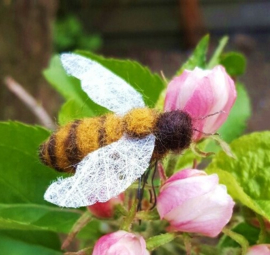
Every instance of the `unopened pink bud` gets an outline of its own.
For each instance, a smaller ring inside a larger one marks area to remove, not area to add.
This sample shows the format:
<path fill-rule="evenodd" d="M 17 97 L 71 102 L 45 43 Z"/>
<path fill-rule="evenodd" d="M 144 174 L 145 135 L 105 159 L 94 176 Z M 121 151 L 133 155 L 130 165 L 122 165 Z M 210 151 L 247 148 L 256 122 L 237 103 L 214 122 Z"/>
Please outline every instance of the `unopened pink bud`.
<path fill-rule="evenodd" d="M 268 244 L 261 244 L 259 245 L 255 245 L 249 248 L 247 253 L 245 254 L 248 255 L 270 255 L 270 245 Z"/>
<path fill-rule="evenodd" d="M 108 234 L 100 238 L 95 245 L 94 248 L 92 255 L 145 255 L 149 255 L 150 253 L 146 249 L 146 243 L 143 237 L 135 234 L 120 230 L 116 232 Z"/>
<path fill-rule="evenodd" d="M 114 213 L 114 209 L 115 205 L 119 204 L 123 204 L 124 198 L 124 193 L 122 193 L 116 197 L 112 198 L 108 201 L 103 203 L 99 202 L 87 207 L 90 212 L 95 216 L 99 218 L 109 218 L 113 217 Z"/>
<path fill-rule="evenodd" d="M 219 180 L 217 174 L 208 175 L 203 171 L 192 169 L 186 169 L 175 174 L 167 180 L 161 188 L 157 200 L 157 209 L 161 218 L 167 220 L 170 224 L 168 230 L 173 232 L 174 231 L 189 232 L 194 233 L 199 233 L 206 236 L 213 237 L 217 236 L 222 230 L 224 226 L 228 223 L 232 215 L 234 203 L 231 197 L 227 193 L 226 186 L 219 184 Z"/>
<path fill-rule="evenodd" d="M 186 70 L 179 76 L 174 78 L 168 85 L 165 101 L 164 111 L 183 110 L 190 114 L 193 120 L 193 128 L 201 132 L 195 132 L 192 139 L 196 141 L 201 139 L 204 135 L 202 132 L 207 133 L 215 133 L 221 125 L 225 122 L 236 99 L 236 91 L 234 82 L 226 72 L 223 66 L 218 65 L 211 70 L 203 70 L 199 68 L 196 68 L 192 71 Z M 212 116 L 206 117 L 207 116 L 216 113 L 221 112 Z"/>

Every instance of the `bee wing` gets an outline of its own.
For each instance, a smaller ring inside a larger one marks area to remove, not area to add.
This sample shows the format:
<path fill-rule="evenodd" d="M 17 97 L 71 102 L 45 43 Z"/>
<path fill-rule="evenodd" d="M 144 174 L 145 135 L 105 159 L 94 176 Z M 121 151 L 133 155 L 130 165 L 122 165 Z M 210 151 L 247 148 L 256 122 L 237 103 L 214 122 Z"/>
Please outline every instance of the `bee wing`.
<path fill-rule="evenodd" d="M 153 151 L 155 142 L 155 136 L 151 134 L 142 139 L 124 136 L 119 140 L 107 146 L 101 148 L 89 154 L 79 163 L 74 176 L 63 179 L 59 179 L 50 185 L 44 196 L 45 199 L 50 202 L 63 207 L 74 207 L 72 208 L 91 205 L 97 202 L 105 202 L 121 193 L 126 189 L 138 178 L 143 174 L 149 165 Z"/>
<path fill-rule="evenodd" d="M 82 88 L 93 101 L 102 106 L 120 115 L 123 115 L 133 108 L 145 107 L 145 105 L 141 95 L 132 87 L 124 80 L 101 65 L 99 63 L 82 56 L 74 54 L 69 53 L 61 54 L 61 59 L 63 66 L 67 73 L 81 80 L 81 84 Z"/>

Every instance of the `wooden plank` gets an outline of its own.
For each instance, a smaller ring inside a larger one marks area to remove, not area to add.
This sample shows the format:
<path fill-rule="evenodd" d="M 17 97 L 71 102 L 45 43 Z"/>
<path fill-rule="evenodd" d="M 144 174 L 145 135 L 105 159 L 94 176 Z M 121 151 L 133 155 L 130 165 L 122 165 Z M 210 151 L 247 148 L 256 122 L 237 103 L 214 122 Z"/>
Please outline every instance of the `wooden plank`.
<path fill-rule="evenodd" d="M 106 14 L 106 9 L 100 19 L 95 20 L 95 28 L 99 30 L 103 33 L 123 33 L 125 32 L 130 33 L 134 32 L 165 31 L 179 31 L 179 24 L 178 20 L 179 10 L 173 6 L 168 6 L 162 7 L 153 5 L 152 7 L 146 8 L 143 6 L 135 8 L 122 7 L 114 9 L 111 13 Z M 85 18 L 93 17 L 101 11 L 96 9 L 91 9 L 91 12 L 84 13 Z"/>
<path fill-rule="evenodd" d="M 103 10 L 103 14 L 94 20 L 94 22 L 89 22 L 89 17 L 97 17 L 96 13 L 100 13 L 101 9 L 95 8 L 84 11 L 85 23 L 95 24 L 94 29 L 104 34 L 144 33 L 173 32 L 180 32 L 183 28 L 183 24 L 179 21 L 180 13 L 178 5 L 173 5 L 157 6 L 153 4 L 153 5 L 146 8 L 143 6 L 139 6 L 135 8 L 123 7 L 119 7 L 112 10 Z M 204 23 L 208 31 L 220 29 L 222 30 L 247 28 L 252 29 L 256 28 L 259 26 L 266 27 L 270 25 L 270 17 L 269 13 L 270 9 L 270 1 L 266 2 L 251 2 L 244 4 L 240 4 L 235 2 L 219 4 L 204 5 L 200 7 Z"/>
<path fill-rule="evenodd" d="M 210 30 L 215 30 L 219 29 L 223 30 L 234 29 L 234 30 L 239 29 L 239 30 L 244 29 L 253 29 L 259 27 L 265 27 L 270 26 L 270 17 L 269 13 L 270 9 L 270 1 L 262 3 L 247 3 L 242 5 L 238 4 L 234 4 L 212 5 L 204 6 L 202 9 L 202 13 L 203 17 L 206 27 Z"/>
<path fill-rule="evenodd" d="M 135 49 L 134 50 L 142 48 L 146 49 L 148 48 L 155 49 L 162 48 L 179 49 L 184 46 L 183 44 L 184 40 L 184 36 L 182 33 L 162 34 L 148 34 L 148 36 L 140 34 L 138 35 L 121 36 L 117 35 L 105 35 L 103 39 L 104 39 L 104 50 L 120 49 L 123 51 L 131 49 Z"/>
<path fill-rule="evenodd" d="M 153 5 L 177 5 L 179 1 L 175 0 L 130 0 L 126 2 L 121 5 L 126 5 L 134 7 L 143 5 L 143 6 L 147 7 L 148 5 L 152 6 Z M 233 3 L 237 4 L 254 3 L 269 2 L 269 0 L 200 0 L 200 5 L 207 5 L 211 4 L 215 5 L 220 4 L 228 4 Z M 93 7 L 101 6 L 103 5 L 110 2 L 111 1 L 92 0 L 88 3 Z M 114 0 L 111 0 L 112 4 Z"/>
<path fill-rule="evenodd" d="M 178 0 L 141 0 L 131 1 L 126 4 L 113 5 L 111 9 L 109 6 L 104 7 L 104 3 L 113 2 L 110 0 L 105 1 L 101 1 L 92 8 L 85 8 L 81 13 L 84 18 L 84 24 L 87 26 L 89 31 L 96 31 L 102 34 L 106 48 L 122 48 L 137 47 L 172 48 L 179 47 L 183 41 L 183 33 L 184 29 L 183 22 L 179 8 Z M 270 0 L 199 0 L 204 24 L 207 30 L 213 34 L 219 34 L 243 32 L 259 33 L 261 31 L 270 32 L 270 17 L 269 13 L 270 7 Z"/>

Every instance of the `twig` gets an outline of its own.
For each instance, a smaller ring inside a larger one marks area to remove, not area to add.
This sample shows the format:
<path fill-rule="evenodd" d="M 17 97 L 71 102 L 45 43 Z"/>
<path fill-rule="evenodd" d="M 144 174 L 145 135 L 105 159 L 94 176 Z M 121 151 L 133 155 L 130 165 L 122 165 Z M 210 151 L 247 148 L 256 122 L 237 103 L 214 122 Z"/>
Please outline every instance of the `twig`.
<path fill-rule="evenodd" d="M 83 249 L 77 252 L 67 252 L 63 254 L 66 255 L 84 255 L 91 254 L 87 252 L 90 252 L 92 249 L 92 247 L 88 247 L 88 248 Z"/>
<path fill-rule="evenodd" d="M 162 79 L 164 80 L 167 85 L 168 83 L 168 82 L 165 76 L 163 71 L 162 70 L 160 71 Z"/>
<path fill-rule="evenodd" d="M 185 233 L 184 233 L 183 237 L 185 249 L 186 251 L 186 255 L 191 255 L 192 246 L 191 243 L 191 239 L 189 235 Z"/>
<path fill-rule="evenodd" d="M 28 92 L 17 82 L 16 82 L 12 77 L 9 76 L 5 77 L 4 82 L 8 89 L 16 95 L 33 113 L 38 119 L 40 123 L 44 125 L 46 127 L 53 130 L 57 127 L 56 126 L 53 121 L 45 110 Z"/>
<path fill-rule="evenodd" d="M 69 233 L 67 237 L 64 241 L 61 247 L 62 249 L 63 250 L 67 248 L 70 244 L 74 238 L 75 238 L 79 231 L 89 223 L 92 219 L 91 215 L 90 215 L 89 211 L 86 211 L 75 223 L 72 228 L 70 233 Z"/>

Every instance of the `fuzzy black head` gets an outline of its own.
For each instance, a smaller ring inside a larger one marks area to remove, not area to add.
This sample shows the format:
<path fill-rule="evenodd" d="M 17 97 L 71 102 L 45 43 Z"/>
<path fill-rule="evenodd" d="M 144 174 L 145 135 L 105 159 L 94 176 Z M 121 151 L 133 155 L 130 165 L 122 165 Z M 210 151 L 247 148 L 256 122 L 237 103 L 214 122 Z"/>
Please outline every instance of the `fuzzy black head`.
<path fill-rule="evenodd" d="M 155 134 L 156 138 L 155 151 L 157 154 L 162 155 L 166 153 L 167 151 L 171 150 L 175 152 L 179 152 L 189 146 L 192 140 L 193 129 L 192 126 L 192 120 L 189 114 L 183 111 L 175 110 L 177 111 L 166 112 L 161 114 L 157 121 Z"/>

